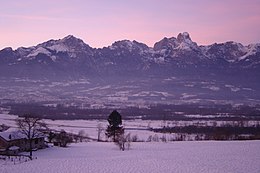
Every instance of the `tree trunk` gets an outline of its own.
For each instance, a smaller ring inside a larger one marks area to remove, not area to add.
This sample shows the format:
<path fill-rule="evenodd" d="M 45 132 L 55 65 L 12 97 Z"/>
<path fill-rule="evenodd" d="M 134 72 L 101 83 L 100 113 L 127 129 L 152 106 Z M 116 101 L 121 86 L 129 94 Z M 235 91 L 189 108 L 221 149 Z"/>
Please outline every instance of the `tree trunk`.
<path fill-rule="evenodd" d="M 100 141 L 100 132 L 98 130 L 98 141 Z"/>
<path fill-rule="evenodd" d="M 113 130 L 113 142 L 116 142 L 116 132 L 117 131 Z"/>
<path fill-rule="evenodd" d="M 30 154 L 30 158 L 32 161 L 32 139 L 29 139 L 29 144 L 30 144 L 29 148 Z"/>
<path fill-rule="evenodd" d="M 122 147 L 122 151 L 126 150 L 125 149 L 125 142 L 123 140 Z"/>

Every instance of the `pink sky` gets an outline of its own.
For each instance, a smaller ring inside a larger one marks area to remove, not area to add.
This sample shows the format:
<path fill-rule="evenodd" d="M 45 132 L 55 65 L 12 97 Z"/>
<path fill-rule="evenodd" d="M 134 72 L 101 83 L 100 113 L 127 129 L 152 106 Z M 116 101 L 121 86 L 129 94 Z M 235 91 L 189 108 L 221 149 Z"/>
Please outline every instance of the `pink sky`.
<path fill-rule="evenodd" d="M 260 0 L 220 0 L 216 1 L 210 0 L 112 0 L 40 0 L 9 0 L 1 2 L 0 9 L 0 49 L 7 47 L 13 47 L 14 49 L 21 46 L 27 47 L 32 46 L 50 39 L 59 39 L 69 35 L 73 35 L 84 40 L 85 43 L 97 48 L 110 45 L 115 41 L 124 39 L 135 40 L 142 42 L 150 46 L 164 37 L 176 37 L 178 33 L 186 31 L 190 33 L 192 39 L 200 45 L 210 44 L 224 42 L 232 40 L 246 45 L 250 43 L 260 43 Z"/>

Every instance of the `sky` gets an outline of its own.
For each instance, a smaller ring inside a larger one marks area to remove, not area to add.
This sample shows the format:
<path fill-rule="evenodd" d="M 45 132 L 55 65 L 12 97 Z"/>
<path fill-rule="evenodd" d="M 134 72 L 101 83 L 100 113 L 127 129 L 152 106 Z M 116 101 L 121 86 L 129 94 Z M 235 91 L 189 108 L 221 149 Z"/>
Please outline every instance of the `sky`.
<path fill-rule="evenodd" d="M 100 48 L 111 45 L 115 41 L 127 39 L 134 40 L 144 43 L 152 47 L 154 43 L 165 37 L 176 37 L 179 33 L 186 32 L 190 33 L 191 39 L 201 45 L 207 45 L 215 43 L 220 43 L 232 40 L 247 45 L 251 43 L 260 43 L 260 0 L 160 0 L 22 0 L 0 0 L 0 49 L 7 47 L 11 47 L 14 49 L 21 46 L 26 47 L 33 46 L 51 39 L 60 39 L 68 35 L 73 35 L 81 39 L 86 43 L 95 48 Z"/>

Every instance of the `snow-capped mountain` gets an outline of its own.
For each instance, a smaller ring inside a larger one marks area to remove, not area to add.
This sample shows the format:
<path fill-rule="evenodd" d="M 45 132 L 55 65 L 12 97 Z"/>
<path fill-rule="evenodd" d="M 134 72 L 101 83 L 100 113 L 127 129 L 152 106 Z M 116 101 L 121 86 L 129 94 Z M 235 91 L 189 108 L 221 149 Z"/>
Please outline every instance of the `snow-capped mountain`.
<path fill-rule="evenodd" d="M 158 51 L 159 50 L 164 50 L 169 49 L 173 50 L 194 51 L 198 51 L 199 49 L 197 43 L 193 42 L 190 37 L 188 33 L 186 32 L 178 34 L 177 38 L 173 37 L 169 38 L 165 38 L 158 42 L 154 44 L 154 50 Z"/>
<path fill-rule="evenodd" d="M 81 40 L 71 35 L 59 40 L 50 40 L 32 47 L 26 48 L 22 47 L 15 50 L 11 48 L 6 48 L 0 51 L 0 68 L 1 76 L 40 77 L 48 77 L 86 77 L 114 75 L 125 76 L 152 75 L 156 74 L 165 75 L 174 75 L 178 73 L 192 74 L 196 73 L 200 74 L 212 74 L 217 75 L 224 72 L 231 74 L 240 73 L 244 71 L 258 75 L 260 68 L 260 44 L 252 44 L 247 46 L 234 42 L 229 42 L 204 46 L 200 46 L 192 40 L 187 32 L 179 34 L 177 37 L 165 38 L 154 44 L 153 48 L 149 47 L 145 44 L 134 41 L 124 40 L 115 42 L 110 46 L 99 49 L 92 48 Z"/>
<path fill-rule="evenodd" d="M 79 103 L 96 104 L 105 106 L 112 102 L 112 105 L 139 105 L 159 103 L 165 104 L 182 103 L 226 103 L 224 104 L 243 103 L 256 104 L 260 103 L 260 44 L 251 44 L 246 46 L 235 42 L 217 43 L 210 45 L 202 46 L 193 41 L 188 33 L 179 33 L 178 37 L 164 38 L 156 43 L 151 47 L 137 41 L 123 40 L 114 42 L 111 46 L 97 49 L 89 46 L 80 39 L 73 36 L 68 36 L 62 39 L 56 40 L 50 40 L 32 47 L 26 48 L 22 47 L 15 50 L 11 48 L 6 48 L 0 51 L 0 101 L 12 99 L 15 101 L 36 101 L 43 102 L 51 100 L 64 102 L 66 99 Z"/>

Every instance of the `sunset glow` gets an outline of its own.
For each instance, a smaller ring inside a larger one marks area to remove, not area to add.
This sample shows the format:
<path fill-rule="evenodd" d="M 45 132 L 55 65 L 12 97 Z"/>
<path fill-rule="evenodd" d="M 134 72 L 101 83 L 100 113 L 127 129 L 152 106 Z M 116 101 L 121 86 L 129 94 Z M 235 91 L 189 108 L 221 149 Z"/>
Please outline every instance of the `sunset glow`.
<path fill-rule="evenodd" d="M 260 0 L 221 0 L 217 1 L 201 0 L 133 0 L 129 1 L 111 0 L 99 0 L 95 1 L 85 0 L 76 0 L 72 1 L 66 0 L 47 0 L 43 1 L 33 0 L 24 0 L 26 1 L 15 0 L 1 2 L 0 11 L 0 49 L 7 47 L 13 47 L 14 49 L 21 46 L 32 46 L 50 39 L 59 39 L 71 34 L 84 40 L 84 42 L 93 47 L 102 47 L 110 45 L 115 41 L 124 39 L 135 40 L 142 42 L 150 46 L 164 37 L 175 37 L 178 33 L 186 31 L 190 33 L 192 39 L 200 45 L 211 44 L 218 42 L 224 42 L 232 40 L 246 44 L 260 42 L 260 36 L 259 32 L 260 24 Z"/>

